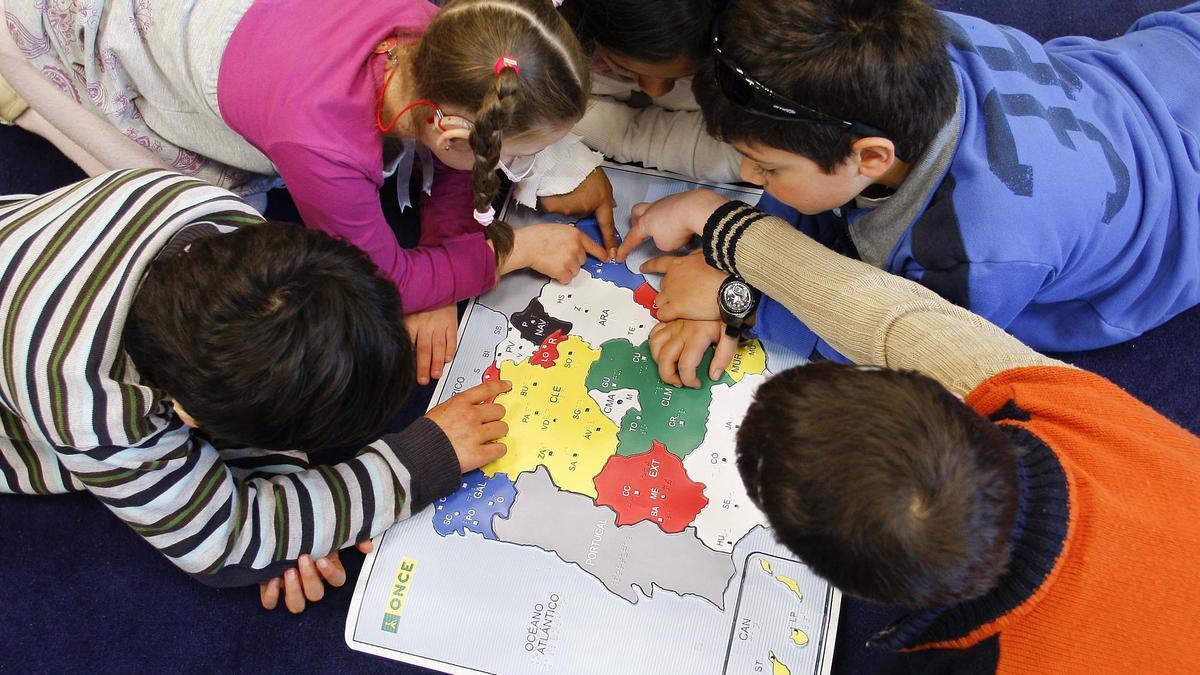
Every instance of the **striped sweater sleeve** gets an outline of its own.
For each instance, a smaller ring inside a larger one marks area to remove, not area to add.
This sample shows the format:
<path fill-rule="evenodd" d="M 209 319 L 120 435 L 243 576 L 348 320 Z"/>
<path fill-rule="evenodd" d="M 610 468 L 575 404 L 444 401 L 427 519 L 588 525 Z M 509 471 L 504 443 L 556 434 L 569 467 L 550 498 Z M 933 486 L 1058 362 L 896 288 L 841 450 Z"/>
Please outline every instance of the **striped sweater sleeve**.
<path fill-rule="evenodd" d="M 249 585 L 277 576 L 303 553 L 319 556 L 372 537 L 459 486 L 461 475 L 451 444 L 434 422 L 423 417 L 403 432 L 382 437 L 345 462 L 311 467 L 303 453 L 270 454 L 246 449 L 228 459 L 199 435 L 172 418 L 162 434 L 134 448 L 94 448 L 79 452 L 60 452 L 59 460 L 90 492 L 178 566 L 208 586 Z"/>
<path fill-rule="evenodd" d="M 0 492 L 43 494 L 86 489 L 181 569 L 212 585 L 247 584 L 273 575 L 277 566 L 304 553 L 323 554 L 373 535 L 459 484 L 459 468 L 449 441 L 433 422 L 423 418 L 402 434 L 383 437 L 344 463 L 309 467 L 300 453 L 260 457 L 256 471 L 235 470 L 205 438 L 183 425 L 172 413 L 167 397 L 144 382 L 120 345 L 124 322 L 142 276 L 161 249 L 202 229 L 219 232 L 262 220 L 247 204 L 224 190 L 170 172 L 140 170 L 108 173 L 40 197 L 0 203 Z M 245 465 L 254 451 L 242 451 L 236 463 Z"/>

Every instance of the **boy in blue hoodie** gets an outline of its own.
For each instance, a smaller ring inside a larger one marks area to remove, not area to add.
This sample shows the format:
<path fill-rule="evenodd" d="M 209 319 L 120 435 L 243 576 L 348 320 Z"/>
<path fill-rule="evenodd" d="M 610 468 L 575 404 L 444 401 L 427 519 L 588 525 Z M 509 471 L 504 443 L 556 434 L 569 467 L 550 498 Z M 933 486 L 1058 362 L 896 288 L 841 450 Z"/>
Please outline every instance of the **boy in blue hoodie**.
<path fill-rule="evenodd" d="M 837 250 L 922 284 L 999 325 L 1039 351 L 1090 350 L 1131 339 L 1200 301 L 1200 77 L 1200 3 L 1141 18 L 1126 35 L 1105 42 L 1074 36 L 1043 44 L 1016 30 L 973 18 L 934 10 L 919 0 L 733 0 L 713 27 L 714 58 L 693 81 L 710 132 L 745 154 L 742 177 L 767 189 L 760 210 L 786 218 L 802 231 Z M 649 262 L 646 271 L 668 272 L 658 303 L 660 319 L 720 319 L 717 291 L 726 277 L 696 256 Z M 757 333 L 783 341 L 802 351 L 836 355 L 777 304 L 765 298 L 753 317 Z M 716 335 L 711 322 L 662 332 Z M 625 253 L 642 240 L 636 227 L 620 253 Z"/>

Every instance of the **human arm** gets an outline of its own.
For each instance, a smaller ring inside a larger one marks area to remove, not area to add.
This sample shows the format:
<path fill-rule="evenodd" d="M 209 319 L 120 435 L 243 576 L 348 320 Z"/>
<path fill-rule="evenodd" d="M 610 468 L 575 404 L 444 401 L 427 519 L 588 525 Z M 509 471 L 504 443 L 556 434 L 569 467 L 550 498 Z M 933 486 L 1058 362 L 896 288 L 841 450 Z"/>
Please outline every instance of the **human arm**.
<path fill-rule="evenodd" d="M 510 386 L 496 381 L 468 390 L 430 411 L 400 433 L 385 435 L 342 463 L 310 467 L 302 453 L 263 453 L 254 472 L 243 469 L 249 450 L 239 450 L 241 467 L 227 465 L 222 453 L 168 412 L 159 429 L 134 447 L 100 447 L 79 451 L 60 449 L 59 459 L 78 481 L 173 563 L 206 585 L 223 587 L 255 584 L 281 575 L 302 555 L 320 556 L 374 536 L 459 486 L 461 474 L 503 454 L 504 448 L 495 441 L 504 435 L 501 407 L 486 402 Z"/>
<path fill-rule="evenodd" d="M 569 134 L 536 155 L 532 174 L 512 187 L 517 202 L 530 208 L 538 208 L 543 212 L 577 217 L 594 214 L 600 226 L 605 246 L 610 252 L 615 250 L 616 235 L 613 211 L 615 207 L 611 184 L 600 165 L 604 157 L 589 149 L 575 134 Z"/>
<path fill-rule="evenodd" d="M 576 189 L 603 161 L 603 155 L 588 148 L 577 134 L 569 133 L 563 138 L 539 152 L 534 158 L 535 164 L 531 175 L 513 186 L 514 196 L 517 202 L 530 208 L 535 208 L 539 197 L 568 194 Z"/>
<path fill-rule="evenodd" d="M 562 223 L 535 223 L 515 229 L 513 250 L 501 264 L 498 274 L 504 274 L 521 269 L 530 268 L 564 284 L 569 283 L 586 260 L 588 254 L 602 261 L 608 260 L 608 254 L 599 244 L 584 232 L 571 225 Z"/>
<path fill-rule="evenodd" d="M 616 205 L 612 186 L 603 168 L 597 167 L 570 193 L 559 195 L 548 195 L 539 198 L 539 205 L 542 212 L 576 217 L 594 216 L 601 234 L 602 242 L 607 255 L 606 260 L 615 259 L 617 247 L 617 237 L 614 212 Z"/>
<path fill-rule="evenodd" d="M 392 280 L 400 290 L 405 311 L 414 312 L 440 307 L 480 294 L 495 284 L 495 257 L 477 223 L 471 222 L 471 231 L 463 219 L 471 219 L 469 178 L 449 172 L 438 176 L 434 186 L 436 198 L 428 201 L 440 207 L 423 218 L 437 220 L 448 217 L 447 228 L 460 227 L 465 231 L 453 231 L 435 244 L 409 249 L 400 247 L 383 214 L 377 183 L 336 152 L 290 143 L 276 143 L 267 152 L 287 184 L 306 226 L 327 232 L 349 242 L 365 252 L 376 264 L 384 276 Z"/>
<path fill-rule="evenodd" d="M 936 379 L 956 394 L 965 395 L 989 377 L 1009 369 L 1035 365 L 1066 365 L 1031 349 L 981 317 L 951 303 L 921 285 L 835 253 L 789 226 L 785 221 L 760 213 L 751 207 L 731 202 L 711 211 L 703 227 L 705 258 L 716 268 L 739 275 L 761 291 L 785 305 L 797 317 L 848 358 L 857 363 L 920 371 Z"/>
<path fill-rule="evenodd" d="M 953 392 L 963 395 L 987 378 L 1008 369 L 1031 365 L 1064 365 L 1037 353 L 983 318 L 949 302 L 919 284 L 840 255 L 802 233 L 783 220 L 708 191 L 700 190 L 670 196 L 652 204 L 635 206 L 633 227 L 622 246 L 622 252 L 652 238 L 661 249 L 674 250 L 696 234 L 702 235 L 706 261 L 717 270 L 737 274 L 784 306 L 841 354 L 857 363 L 918 370 L 932 376 Z M 682 318 L 698 318 L 685 313 Z"/>
<path fill-rule="evenodd" d="M 741 156 L 733 147 L 714 138 L 707 133 L 701 113 L 697 111 L 670 110 L 654 105 L 643 108 L 636 108 L 606 97 L 593 97 L 585 116 L 575 127 L 575 132 L 581 135 L 588 146 L 619 162 L 640 162 L 646 166 L 711 181 L 730 182 L 739 180 Z"/>

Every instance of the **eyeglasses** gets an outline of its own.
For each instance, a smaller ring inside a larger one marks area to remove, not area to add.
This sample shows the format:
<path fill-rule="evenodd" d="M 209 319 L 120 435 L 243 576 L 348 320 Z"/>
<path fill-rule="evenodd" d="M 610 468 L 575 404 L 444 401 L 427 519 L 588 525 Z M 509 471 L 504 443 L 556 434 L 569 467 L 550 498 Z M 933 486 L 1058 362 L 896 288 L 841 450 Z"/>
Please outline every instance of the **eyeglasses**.
<path fill-rule="evenodd" d="M 498 167 L 505 175 L 509 180 L 515 183 L 521 181 L 529 176 L 533 171 L 535 167 L 535 155 L 513 155 L 507 163 L 502 159 L 498 160 Z"/>
<path fill-rule="evenodd" d="M 834 116 L 801 104 L 774 91 L 748 74 L 725 54 L 719 43 L 719 21 L 714 20 L 712 32 L 712 46 L 714 54 L 714 71 L 716 82 L 725 96 L 737 106 L 757 115 L 782 121 L 802 121 L 839 127 L 857 136 L 888 136 L 883 131 L 864 123 Z"/>

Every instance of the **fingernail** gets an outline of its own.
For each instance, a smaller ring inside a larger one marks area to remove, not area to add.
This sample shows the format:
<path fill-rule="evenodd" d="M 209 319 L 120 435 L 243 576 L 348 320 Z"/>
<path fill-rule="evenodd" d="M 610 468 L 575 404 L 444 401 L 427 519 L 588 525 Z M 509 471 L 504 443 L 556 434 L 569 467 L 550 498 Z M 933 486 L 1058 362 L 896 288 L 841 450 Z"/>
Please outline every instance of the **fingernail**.
<path fill-rule="evenodd" d="M 322 569 L 328 570 L 331 566 L 331 563 L 325 558 L 321 558 L 317 560 L 317 565 Z"/>
<path fill-rule="evenodd" d="M 289 581 L 290 580 L 295 580 L 297 576 L 297 571 L 294 569 L 290 569 L 285 573 Z"/>

